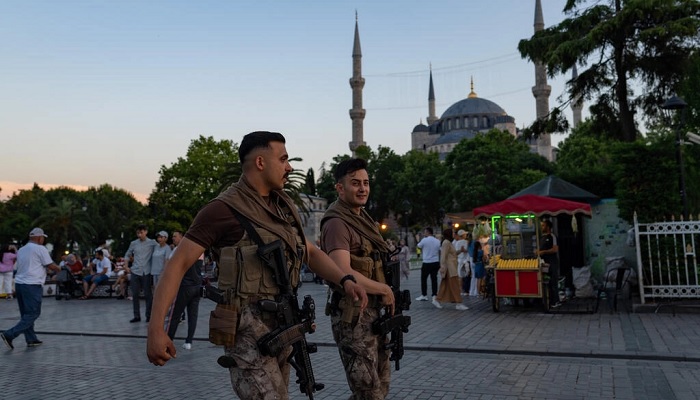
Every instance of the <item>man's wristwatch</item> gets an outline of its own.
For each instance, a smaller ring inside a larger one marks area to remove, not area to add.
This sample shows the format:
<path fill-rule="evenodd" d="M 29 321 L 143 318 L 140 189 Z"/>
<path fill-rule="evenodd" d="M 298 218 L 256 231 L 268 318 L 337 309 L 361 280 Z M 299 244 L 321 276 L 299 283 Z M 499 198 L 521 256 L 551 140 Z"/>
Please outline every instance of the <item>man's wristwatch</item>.
<path fill-rule="evenodd" d="M 344 287 L 344 283 L 348 280 L 350 280 L 354 282 L 355 283 L 357 283 L 357 281 L 353 274 L 349 274 L 340 279 L 339 286 Z"/>

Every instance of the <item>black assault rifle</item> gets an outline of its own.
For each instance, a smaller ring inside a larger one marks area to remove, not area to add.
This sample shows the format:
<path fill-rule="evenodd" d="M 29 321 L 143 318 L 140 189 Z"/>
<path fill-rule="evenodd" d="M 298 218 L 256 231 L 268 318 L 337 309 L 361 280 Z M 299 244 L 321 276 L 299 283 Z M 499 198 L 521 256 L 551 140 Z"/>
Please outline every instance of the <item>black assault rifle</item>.
<path fill-rule="evenodd" d="M 403 334 L 408 332 L 408 328 L 411 323 L 411 316 L 403 315 L 403 311 L 409 310 L 411 302 L 410 290 L 400 290 L 400 262 L 388 260 L 384 262 L 383 267 L 386 282 L 391 288 L 393 292 L 395 300 L 394 314 L 392 316 L 389 309 L 385 309 L 383 313 L 373 324 L 372 328 L 374 333 L 378 335 L 383 335 L 390 334 L 390 338 L 389 342 L 385 344 L 385 349 L 391 350 L 390 361 L 394 361 L 396 370 L 400 370 L 400 361 L 404 354 Z"/>
<path fill-rule="evenodd" d="M 323 384 L 315 382 L 314 376 L 309 354 L 317 351 L 317 346 L 306 342 L 305 334 L 315 332 L 315 306 L 313 298 L 309 295 L 304 296 L 303 306 L 300 310 L 296 293 L 292 289 L 288 275 L 286 259 L 281 241 L 277 240 L 266 245 L 259 245 L 257 253 L 265 265 L 271 268 L 280 291 L 276 301 L 268 300 L 260 300 L 258 303 L 262 311 L 276 313 L 279 323 L 279 327 L 260 338 L 257 343 L 259 349 L 262 355 L 276 357 L 291 344 L 292 351 L 287 360 L 295 370 L 300 391 L 313 400 L 313 393 L 324 388 Z"/>

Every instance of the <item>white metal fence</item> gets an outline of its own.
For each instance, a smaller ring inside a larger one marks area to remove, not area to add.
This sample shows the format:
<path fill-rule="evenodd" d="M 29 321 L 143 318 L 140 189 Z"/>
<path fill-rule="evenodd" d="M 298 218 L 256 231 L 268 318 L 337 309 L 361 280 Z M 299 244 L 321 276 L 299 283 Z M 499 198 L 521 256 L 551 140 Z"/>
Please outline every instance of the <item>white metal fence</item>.
<path fill-rule="evenodd" d="M 656 299 L 700 299 L 700 281 L 697 256 L 700 249 L 700 221 L 696 220 L 684 221 L 658 222 L 652 223 L 638 223 L 636 213 L 634 217 L 635 238 L 640 295 L 642 304 L 648 301 Z"/>

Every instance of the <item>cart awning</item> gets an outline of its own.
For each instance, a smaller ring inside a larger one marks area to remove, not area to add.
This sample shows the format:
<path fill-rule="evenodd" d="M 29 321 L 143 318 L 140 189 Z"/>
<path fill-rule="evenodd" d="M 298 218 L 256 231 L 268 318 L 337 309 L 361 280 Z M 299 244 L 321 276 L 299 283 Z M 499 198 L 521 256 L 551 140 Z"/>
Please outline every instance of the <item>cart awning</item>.
<path fill-rule="evenodd" d="M 505 216 L 515 214 L 534 214 L 535 216 L 567 214 L 572 215 L 580 213 L 591 217 L 591 208 L 589 204 L 565 200 L 542 196 L 528 194 L 516 198 L 508 199 L 495 203 L 475 208 L 473 214 L 475 218 L 492 216 L 497 215 Z"/>

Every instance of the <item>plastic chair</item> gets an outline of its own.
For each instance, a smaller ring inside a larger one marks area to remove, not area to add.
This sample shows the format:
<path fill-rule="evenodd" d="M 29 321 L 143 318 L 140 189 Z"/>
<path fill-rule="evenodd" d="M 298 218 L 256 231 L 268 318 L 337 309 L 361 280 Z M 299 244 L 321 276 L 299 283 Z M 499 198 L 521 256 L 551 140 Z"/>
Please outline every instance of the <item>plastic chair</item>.
<path fill-rule="evenodd" d="M 628 286 L 629 280 L 633 270 L 627 266 L 611 267 L 605 274 L 603 281 L 597 288 L 596 303 L 594 312 L 598 312 L 600 300 L 603 294 L 606 296 L 611 315 L 613 311 L 617 312 L 618 299 L 618 295 L 624 295 L 625 286 Z"/>

